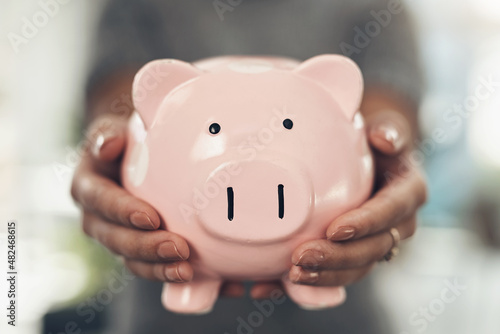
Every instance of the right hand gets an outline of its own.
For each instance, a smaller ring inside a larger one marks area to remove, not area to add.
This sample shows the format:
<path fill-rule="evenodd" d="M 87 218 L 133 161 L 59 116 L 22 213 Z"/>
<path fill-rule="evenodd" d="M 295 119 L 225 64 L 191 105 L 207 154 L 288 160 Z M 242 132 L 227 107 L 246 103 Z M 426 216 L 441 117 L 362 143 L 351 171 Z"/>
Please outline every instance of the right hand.
<path fill-rule="evenodd" d="M 138 277 L 165 282 L 187 282 L 193 279 L 193 270 L 190 263 L 186 261 L 190 253 L 187 242 L 177 234 L 159 228 L 161 224 L 160 216 L 151 205 L 133 196 L 121 186 L 120 177 L 121 159 L 126 146 L 126 133 L 128 118 L 112 115 L 98 117 L 89 127 L 89 141 L 73 179 L 71 190 L 72 197 L 81 206 L 83 215 L 83 230 L 89 236 L 97 240 L 112 252 L 122 257 L 127 268 Z M 242 283 L 229 281 L 223 284 L 219 294 L 230 297 L 241 297 L 245 292 Z"/>
<path fill-rule="evenodd" d="M 121 158 L 126 145 L 127 118 L 111 115 L 98 117 L 90 126 L 89 135 L 89 142 L 86 146 L 80 163 L 75 172 L 71 189 L 72 198 L 81 206 L 83 214 L 83 230 L 89 236 L 97 240 L 112 252 L 123 257 L 125 264 L 132 273 L 143 278 L 168 282 L 186 282 L 191 280 L 193 276 L 193 269 L 187 261 L 190 252 L 187 242 L 176 234 L 159 228 L 161 224 L 160 216 L 152 206 L 132 195 L 121 186 L 120 179 Z"/>

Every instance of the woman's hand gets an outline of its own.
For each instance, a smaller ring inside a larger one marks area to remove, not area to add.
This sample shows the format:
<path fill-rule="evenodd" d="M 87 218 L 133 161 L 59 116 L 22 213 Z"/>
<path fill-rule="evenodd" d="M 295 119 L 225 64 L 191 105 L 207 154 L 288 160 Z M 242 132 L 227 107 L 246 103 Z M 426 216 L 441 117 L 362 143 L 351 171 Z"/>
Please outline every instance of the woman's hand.
<path fill-rule="evenodd" d="M 131 272 L 140 277 L 152 280 L 167 282 L 187 282 L 193 278 L 193 269 L 187 260 L 190 253 L 187 242 L 177 234 L 160 229 L 161 221 L 155 209 L 145 202 L 133 196 L 122 187 L 120 181 L 120 169 L 121 159 L 126 143 L 126 129 L 128 117 L 106 115 L 100 117 L 89 126 L 89 144 L 74 175 L 71 192 L 74 199 L 81 206 L 83 218 L 82 225 L 85 233 L 98 241 L 115 254 L 123 257 L 125 265 Z M 244 295 L 244 286 L 238 282 L 225 282 L 219 294 L 231 297 Z"/>
<path fill-rule="evenodd" d="M 291 281 L 298 284 L 325 286 L 341 286 L 350 284 L 366 276 L 377 262 L 381 260 L 390 252 L 394 245 L 393 237 L 390 232 L 391 228 L 396 228 L 402 241 L 415 233 L 417 210 L 426 200 L 426 182 L 418 166 L 409 166 L 407 157 L 411 151 L 417 127 L 415 117 L 416 113 L 409 105 L 385 91 L 367 91 L 362 108 L 367 128 L 368 140 L 374 154 L 376 171 L 374 195 L 360 207 L 344 214 L 333 221 L 328 227 L 324 238 L 303 243 L 294 250 L 291 260 L 293 264 L 288 276 Z M 251 292 L 253 298 L 267 298 L 272 290 L 282 288 L 279 282 L 255 284 Z"/>
<path fill-rule="evenodd" d="M 327 229 L 326 239 L 307 242 L 299 246 L 292 255 L 292 262 L 296 265 L 290 270 L 289 277 L 292 282 L 307 284 L 332 286 L 347 285 L 365 276 L 375 264 L 387 255 L 394 245 L 393 235 L 389 232 L 391 228 L 396 228 L 402 241 L 415 233 L 417 209 L 426 201 L 426 185 L 418 166 L 409 166 L 403 163 L 410 151 L 411 141 L 410 128 L 405 118 L 395 111 L 384 111 L 367 118 L 369 142 L 374 152 L 376 168 L 375 191 L 374 196 L 358 208 L 344 214 L 333 221 Z"/>
<path fill-rule="evenodd" d="M 114 115 L 105 115 L 98 118 L 91 124 L 88 137 L 89 141 L 73 179 L 71 193 L 76 202 L 81 205 L 83 216 L 83 230 L 89 236 L 97 240 L 112 252 L 123 257 L 125 264 L 132 273 L 147 279 L 169 282 L 181 282 L 190 281 L 194 275 L 191 265 L 186 261 L 189 256 L 189 247 L 185 240 L 176 234 L 160 229 L 160 218 L 155 209 L 145 202 L 133 196 L 122 187 L 120 181 L 120 167 L 121 159 L 126 143 L 125 131 L 128 118 Z"/>

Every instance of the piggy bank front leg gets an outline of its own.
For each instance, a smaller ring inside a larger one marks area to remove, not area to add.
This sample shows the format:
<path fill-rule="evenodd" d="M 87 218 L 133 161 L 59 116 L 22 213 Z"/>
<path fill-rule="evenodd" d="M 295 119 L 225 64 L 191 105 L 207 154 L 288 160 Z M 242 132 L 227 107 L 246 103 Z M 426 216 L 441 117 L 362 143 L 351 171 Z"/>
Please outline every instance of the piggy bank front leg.
<path fill-rule="evenodd" d="M 195 314 L 203 314 L 211 311 L 218 297 L 219 291 L 222 281 L 218 279 L 196 278 L 190 282 L 184 283 L 165 283 L 163 287 L 162 298 L 162 303 L 166 309 L 176 313 Z"/>
<path fill-rule="evenodd" d="M 287 295 L 297 304 L 304 309 L 313 310 L 319 310 L 337 306 L 341 304 L 345 301 L 346 296 L 345 287 L 326 287 L 295 284 L 286 278 L 282 280 Z"/>

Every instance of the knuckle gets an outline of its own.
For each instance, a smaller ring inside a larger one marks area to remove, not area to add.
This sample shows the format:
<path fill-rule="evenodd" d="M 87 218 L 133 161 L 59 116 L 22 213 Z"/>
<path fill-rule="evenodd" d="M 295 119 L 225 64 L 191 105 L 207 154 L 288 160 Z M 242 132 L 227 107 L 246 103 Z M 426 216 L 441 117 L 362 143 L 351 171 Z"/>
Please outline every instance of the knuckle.
<path fill-rule="evenodd" d="M 368 206 L 364 208 L 364 212 L 362 221 L 360 221 L 360 228 L 365 231 L 363 235 L 367 235 L 378 232 L 385 227 L 385 217 L 384 212 L 388 212 L 391 205 L 393 205 L 386 195 L 382 195 L 379 199 L 377 206 Z"/>
<path fill-rule="evenodd" d="M 110 210 L 110 214 L 112 214 L 115 218 L 117 220 L 123 223 L 128 223 L 128 218 L 130 215 L 133 207 L 133 200 L 130 196 L 124 195 L 116 194 L 108 198 L 112 198 L 111 202 L 109 206 Z M 110 190 L 106 194 L 111 195 Z"/>
<path fill-rule="evenodd" d="M 378 202 L 377 209 L 382 207 L 383 208 L 391 207 L 395 205 L 394 204 L 395 199 L 393 195 L 393 191 L 390 191 L 390 189 L 384 189 L 384 191 L 381 191 L 376 194 Z M 379 211 L 374 209 L 376 208 L 372 208 L 373 211 Z"/>
<path fill-rule="evenodd" d="M 84 186 L 85 190 L 81 190 L 86 194 L 83 199 L 87 207 L 91 208 L 97 212 L 102 216 L 106 217 L 108 219 L 110 218 L 108 214 L 109 209 L 108 200 L 110 197 L 106 185 L 101 182 L 97 182 L 89 178 L 85 182 Z"/>
<path fill-rule="evenodd" d="M 85 175 L 80 175 L 79 177 L 75 178 L 73 183 L 72 190 L 72 194 L 76 197 L 74 197 L 76 201 L 85 206 L 93 207 L 95 203 L 95 193 L 99 187 L 95 184 L 89 176 Z"/>
<path fill-rule="evenodd" d="M 391 198 L 387 199 L 387 203 L 386 204 L 388 209 L 391 210 L 391 216 L 397 219 L 400 219 L 404 217 L 408 212 L 408 201 L 405 196 L 392 196 Z"/>
<path fill-rule="evenodd" d="M 130 196 L 124 195 L 117 191 L 111 185 L 104 183 L 102 183 L 94 188 L 92 196 L 92 206 L 100 211 L 106 218 L 114 222 L 119 222 L 123 224 L 127 224 L 129 220 L 128 218 L 133 210 L 134 206 L 131 200 Z"/>
<path fill-rule="evenodd" d="M 155 263 L 153 267 L 153 276 L 158 280 L 162 281 L 166 281 L 167 279 L 165 275 L 166 266 L 162 264 L 158 263 Z"/>
<path fill-rule="evenodd" d="M 381 208 L 383 207 L 389 213 L 388 217 L 396 220 L 401 219 L 408 214 L 409 208 L 407 197 L 403 196 L 397 196 L 393 194 L 391 195 L 388 194 L 383 196 Z"/>
<path fill-rule="evenodd" d="M 74 175 L 71 183 L 70 192 L 71 196 L 75 202 L 80 203 L 81 203 L 81 199 L 83 193 L 84 194 L 87 189 L 86 185 L 88 182 L 87 176 L 79 170 L 81 168 L 77 168 Z"/>
<path fill-rule="evenodd" d="M 384 198 L 382 203 L 379 208 L 372 207 L 366 208 L 366 214 L 363 216 L 366 217 L 365 226 L 367 230 L 367 234 L 369 234 L 375 232 L 379 227 L 381 219 L 380 208 L 385 206 L 385 200 Z"/>

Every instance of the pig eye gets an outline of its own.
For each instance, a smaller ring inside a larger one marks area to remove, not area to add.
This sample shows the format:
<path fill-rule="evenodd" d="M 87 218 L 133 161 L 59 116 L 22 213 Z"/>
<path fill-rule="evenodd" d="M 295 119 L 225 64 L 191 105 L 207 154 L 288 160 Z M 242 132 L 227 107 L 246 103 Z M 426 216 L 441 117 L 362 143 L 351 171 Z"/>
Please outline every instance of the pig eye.
<path fill-rule="evenodd" d="M 209 132 L 214 135 L 219 133 L 221 129 L 220 125 L 217 123 L 212 123 L 209 127 Z"/>
<path fill-rule="evenodd" d="M 293 121 L 289 119 L 285 119 L 283 122 L 283 126 L 287 129 L 289 130 L 292 129 L 293 125 Z"/>

